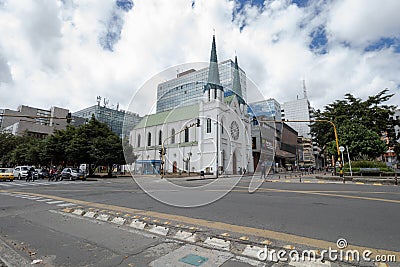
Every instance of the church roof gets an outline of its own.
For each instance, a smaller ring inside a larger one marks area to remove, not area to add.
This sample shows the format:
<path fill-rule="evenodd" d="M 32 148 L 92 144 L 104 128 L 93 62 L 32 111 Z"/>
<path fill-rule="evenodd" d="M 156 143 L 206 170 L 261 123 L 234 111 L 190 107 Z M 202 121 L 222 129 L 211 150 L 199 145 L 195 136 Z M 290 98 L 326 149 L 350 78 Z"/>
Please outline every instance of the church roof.
<path fill-rule="evenodd" d="M 199 114 L 199 104 L 193 104 L 195 105 L 186 106 L 159 113 L 151 114 L 144 117 L 135 128 L 136 129 L 158 125 L 184 120 L 188 120 L 194 118 L 198 118 Z"/>
<path fill-rule="evenodd" d="M 240 81 L 239 70 L 237 56 L 235 56 L 235 63 L 233 73 L 233 84 L 232 89 L 234 93 L 238 96 L 239 102 L 242 102 L 240 103 L 244 104 L 242 92 Z"/>
<path fill-rule="evenodd" d="M 207 85 L 204 90 L 213 89 L 218 89 L 223 90 L 220 80 L 218 64 L 217 56 L 216 47 L 215 35 L 213 35 L 212 44 L 211 54 L 210 59 L 208 76 Z"/>
<path fill-rule="evenodd" d="M 235 96 L 236 95 L 230 95 L 224 98 L 224 101 L 226 104 L 230 104 L 233 100 Z"/>

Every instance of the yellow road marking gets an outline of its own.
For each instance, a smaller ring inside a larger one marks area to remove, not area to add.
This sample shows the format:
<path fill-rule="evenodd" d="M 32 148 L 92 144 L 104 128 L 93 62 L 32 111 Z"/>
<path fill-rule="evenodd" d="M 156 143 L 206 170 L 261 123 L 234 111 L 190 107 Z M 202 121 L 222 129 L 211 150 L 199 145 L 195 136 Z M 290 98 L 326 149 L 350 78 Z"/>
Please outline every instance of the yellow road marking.
<path fill-rule="evenodd" d="M 95 207 L 101 209 L 105 209 L 135 214 L 139 214 L 143 216 L 147 216 L 184 223 L 201 226 L 207 228 L 232 232 L 266 238 L 279 240 L 285 242 L 309 246 L 324 249 L 331 247 L 336 247 L 336 243 L 290 234 L 263 229 L 237 225 L 194 218 L 171 214 L 157 212 L 155 211 L 149 211 L 106 204 L 73 199 L 62 197 L 42 194 L 22 192 L 13 192 L 19 195 L 23 193 L 29 195 L 55 199 L 80 205 Z M 370 250 L 373 255 L 394 255 L 400 259 L 400 251 L 391 251 L 387 250 L 363 247 L 361 246 L 349 245 L 346 249 L 359 251 Z"/>
<path fill-rule="evenodd" d="M 356 182 L 356 184 L 360 184 L 361 185 L 366 184 L 362 182 Z"/>
<path fill-rule="evenodd" d="M 375 198 L 358 196 L 354 196 L 338 194 L 327 193 L 323 193 L 320 191 L 301 191 L 295 190 L 275 189 L 264 188 L 260 188 L 257 190 L 264 191 L 280 192 L 287 193 L 295 193 L 304 194 L 317 195 L 335 197 L 340 197 L 344 198 L 357 199 L 368 200 L 385 202 L 394 203 L 400 203 L 400 200 L 385 199 L 379 198 Z M 248 192 L 245 190 L 243 190 L 243 192 Z M 244 187 L 242 188 L 246 188 L 248 187 Z"/>
<path fill-rule="evenodd" d="M 373 183 L 374 186 L 382 186 L 382 184 L 380 183 Z"/>

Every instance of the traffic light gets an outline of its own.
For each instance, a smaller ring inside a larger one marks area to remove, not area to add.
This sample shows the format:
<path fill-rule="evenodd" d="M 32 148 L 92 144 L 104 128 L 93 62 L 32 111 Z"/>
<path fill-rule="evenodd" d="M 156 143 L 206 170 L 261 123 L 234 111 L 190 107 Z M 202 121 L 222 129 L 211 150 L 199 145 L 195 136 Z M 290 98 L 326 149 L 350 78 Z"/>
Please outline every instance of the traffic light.
<path fill-rule="evenodd" d="M 68 124 L 71 123 L 72 119 L 72 114 L 69 112 L 66 117 L 67 122 Z"/>
<path fill-rule="evenodd" d="M 166 153 L 167 149 L 165 148 L 160 148 L 159 150 L 160 158 L 162 155 L 166 155 Z"/>
<path fill-rule="evenodd" d="M 197 122 L 197 127 L 200 127 L 200 119 L 198 117 Z"/>
<path fill-rule="evenodd" d="M 258 121 L 256 116 L 253 116 L 252 120 L 253 124 L 254 125 L 258 125 Z"/>

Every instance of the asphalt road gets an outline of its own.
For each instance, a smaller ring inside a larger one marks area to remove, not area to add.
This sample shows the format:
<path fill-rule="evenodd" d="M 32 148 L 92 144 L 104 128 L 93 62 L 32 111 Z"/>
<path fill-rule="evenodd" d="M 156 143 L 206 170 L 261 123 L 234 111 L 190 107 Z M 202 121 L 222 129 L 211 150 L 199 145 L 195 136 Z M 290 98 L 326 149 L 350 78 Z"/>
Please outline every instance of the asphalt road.
<path fill-rule="evenodd" d="M 161 257 L 185 247 L 176 242 L 167 241 L 156 235 L 143 234 L 139 232 L 121 232 L 119 228 L 106 223 L 79 218 L 60 212 L 63 208 L 76 206 L 101 208 L 143 215 L 201 228 L 214 235 L 219 235 L 226 232 L 232 237 L 245 235 L 252 239 L 259 241 L 267 239 L 277 246 L 292 245 L 297 248 L 309 246 L 325 250 L 327 244 L 335 244 L 339 238 L 345 238 L 350 245 L 365 248 L 382 250 L 399 254 L 400 248 L 400 232 L 398 226 L 400 219 L 400 186 L 385 186 L 331 183 L 320 183 L 304 177 L 302 184 L 296 179 L 283 179 L 278 182 L 266 182 L 254 193 L 248 193 L 249 178 L 242 180 L 223 198 L 204 206 L 193 208 L 185 208 L 168 205 L 156 200 L 147 194 L 130 178 L 122 178 L 97 181 L 56 183 L 23 185 L 18 181 L 6 184 L 0 183 L 1 193 L 27 194 L 48 197 L 53 204 L 48 204 L 37 199 L 17 198 L 12 195 L 0 195 L 0 234 L 3 241 L 29 261 L 40 255 L 45 266 L 120 266 L 141 266 L 153 262 L 154 267 Z M 221 183 L 209 190 L 203 186 L 215 180 L 201 180 L 171 179 L 177 185 L 191 187 L 204 192 L 204 198 L 213 197 L 215 193 L 225 191 L 230 178 L 222 178 Z M 191 195 L 180 190 L 165 190 L 158 179 L 147 178 L 146 183 L 154 192 L 190 201 Z M 249 266 L 245 263 L 230 259 L 223 264 L 227 266 Z M 151 254 L 148 250 L 158 246 Z M 30 255 L 28 251 L 34 251 L 35 255 Z"/>

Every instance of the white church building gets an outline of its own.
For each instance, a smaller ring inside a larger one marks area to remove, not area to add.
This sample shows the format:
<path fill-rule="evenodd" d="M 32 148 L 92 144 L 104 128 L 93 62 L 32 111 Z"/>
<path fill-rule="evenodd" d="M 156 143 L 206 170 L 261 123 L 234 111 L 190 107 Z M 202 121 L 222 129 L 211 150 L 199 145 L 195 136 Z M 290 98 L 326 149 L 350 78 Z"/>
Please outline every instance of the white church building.
<path fill-rule="evenodd" d="M 195 104 L 145 116 L 137 126 L 131 131 L 129 140 L 134 149 L 134 153 L 139 156 L 134 167 L 135 174 L 155 174 L 160 172 L 162 158 L 160 152 L 161 148 L 165 146 L 164 169 L 168 173 L 194 172 L 199 174 L 202 170 L 207 174 L 219 175 L 224 174 L 237 174 L 254 171 L 251 142 L 251 120 L 247 112 L 247 105 L 243 99 L 239 77 L 237 58 L 235 56 L 235 66 L 233 80 L 233 87 L 229 89 L 234 93 L 224 98 L 224 89 L 220 81 L 216 49 L 215 36 L 213 36 L 208 76 L 208 80 L 204 85 L 203 97 Z M 196 125 L 199 120 L 200 125 Z"/>

